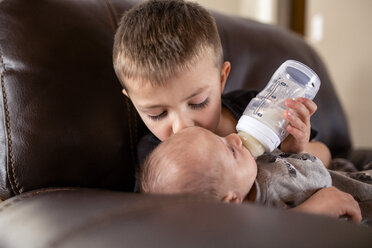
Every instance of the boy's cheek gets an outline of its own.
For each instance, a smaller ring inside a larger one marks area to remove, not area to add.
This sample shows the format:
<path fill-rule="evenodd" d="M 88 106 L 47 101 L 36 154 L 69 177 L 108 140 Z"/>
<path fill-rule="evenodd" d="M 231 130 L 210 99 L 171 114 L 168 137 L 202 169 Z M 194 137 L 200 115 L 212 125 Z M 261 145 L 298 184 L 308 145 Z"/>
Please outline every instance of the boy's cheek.
<path fill-rule="evenodd" d="M 149 129 L 158 139 L 162 141 L 169 137 L 171 134 L 171 132 L 167 132 L 166 129 L 163 128 L 159 125 L 149 125 L 145 123 L 146 125 Z"/>
<path fill-rule="evenodd" d="M 139 115 L 146 126 L 155 136 L 161 140 L 164 140 L 166 135 L 162 132 L 161 133 L 162 127 L 163 126 L 159 123 L 155 123 L 148 118 L 147 115 L 139 112 L 138 111 Z"/>
<path fill-rule="evenodd" d="M 195 117 L 196 122 L 196 126 L 197 125 L 209 130 L 210 131 L 215 132 L 219 123 L 221 116 L 221 110 L 219 107 L 215 107 L 213 108 L 207 109 L 204 111 L 200 113 L 199 112 L 197 117 Z"/>

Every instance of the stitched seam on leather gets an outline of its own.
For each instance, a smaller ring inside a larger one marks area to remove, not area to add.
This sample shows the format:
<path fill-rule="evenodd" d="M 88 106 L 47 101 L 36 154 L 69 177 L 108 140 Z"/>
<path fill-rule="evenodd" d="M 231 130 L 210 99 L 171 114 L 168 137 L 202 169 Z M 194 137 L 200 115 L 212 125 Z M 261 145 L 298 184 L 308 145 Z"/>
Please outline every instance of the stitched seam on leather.
<path fill-rule="evenodd" d="M 137 113 L 135 110 L 134 117 L 134 135 L 135 135 L 134 137 L 137 145 L 138 139 L 138 124 L 137 120 L 138 116 L 137 117 Z M 138 147 L 136 146 L 134 146 L 135 149 Z M 138 151 L 136 150 L 133 150 L 133 152 L 134 154 L 134 151 Z"/>
<path fill-rule="evenodd" d="M 133 148 L 134 146 L 133 141 L 132 128 L 131 119 L 132 121 L 131 115 L 131 111 L 129 102 L 130 101 L 126 98 L 125 97 L 127 109 L 128 115 L 129 122 L 128 120 L 128 125 L 130 132 L 129 131 L 130 137 L 130 142 L 131 150 L 132 162 L 135 163 L 134 148 Z"/>
<path fill-rule="evenodd" d="M 113 5 L 111 0 L 108 0 L 108 3 L 111 8 L 112 14 L 113 12 L 113 16 L 115 19 L 116 25 L 115 29 L 116 28 L 119 22 L 119 19 L 118 14 L 114 6 L 115 5 Z"/>
<path fill-rule="evenodd" d="M 134 133 L 136 138 L 137 136 L 137 124 L 135 112 L 134 115 L 133 113 L 134 119 L 132 117 L 131 104 L 130 106 L 129 99 L 125 98 L 128 116 L 128 125 L 129 131 L 130 145 L 131 151 L 132 163 L 134 164 L 136 163 L 135 154 L 135 148 L 133 138 L 133 132 L 132 121 L 134 124 Z M 107 9 L 107 14 L 111 16 L 111 18 L 112 22 L 116 21 L 113 25 L 113 30 L 115 33 L 119 18 L 117 12 L 111 0 L 108 0 L 104 2 L 107 3 L 111 10 L 111 13 L 108 8 L 106 4 L 105 5 L 106 11 Z"/>
<path fill-rule="evenodd" d="M 107 2 L 105 0 L 101 0 L 102 3 L 105 9 L 106 14 L 109 19 L 109 20 L 114 32 L 115 32 L 116 28 L 115 21 L 113 19 L 112 14 L 111 14 L 109 9 L 107 5 Z"/>
<path fill-rule="evenodd" d="M 36 191 L 34 191 L 17 196 L 19 197 L 14 197 L 8 200 L 3 203 L 4 205 L 0 207 L 0 213 L 8 208 L 13 206 L 13 205 L 26 199 L 32 198 L 33 197 L 37 195 L 39 195 L 43 193 L 47 193 L 59 191 L 72 191 L 77 190 L 74 188 L 45 188 L 47 189 L 43 189 Z"/>
<path fill-rule="evenodd" d="M 3 97 L 4 109 L 6 125 L 6 130 L 8 141 L 8 157 L 10 162 L 12 173 L 12 177 L 9 179 L 13 180 L 16 187 L 16 191 L 18 191 L 14 193 L 21 193 L 19 182 L 16 175 L 15 166 L 12 149 L 11 129 L 10 124 L 10 120 L 7 101 L 7 97 L 5 89 L 5 83 L 4 79 L 6 70 L 1 51 L 0 52 L 0 63 L 2 68 L 1 79 L 1 85 Z"/>
<path fill-rule="evenodd" d="M 230 44 L 229 37 L 226 33 L 224 25 L 224 23 L 221 23 L 221 29 L 220 27 L 221 32 L 220 35 L 219 33 L 220 37 L 222 43 L 222 38 L 221 38 L 223 35 L 224 39 L 226 45 L 225 46 L 226 50 L 224 52 L 223 50 L 225 57 L 226 55 L 229 56 L 230 54 L 230 46 L 229 46 Z"/>
<path fill-rule="evenodd" d="M 133 115 L 134 117 L 135 118 L 130 117 L 130 123 L 129 121 L 130 131 L 130 139 L 131 149 L 132 161 L 134 165 L 136 162 L 135 153 L 136 147 L 134 144 L 133 139 L 133 135 L 131 125 L 132 127 L 132 120 L 134 123 L 134 139 L 137 143 L 138 132 L 137 123 L 137 118 L 136 113 L 135 111 Z M 111 0 L 108 0 L 108 2 L 110 6 L 114 17 L 116 22 L 116 28 L 120 20 L 119 19 L 118 13 L 113 5 Z M 131 109 L 131 106 L 129 102 L 129 99 L 126 98 L 126 102 L 128 110 L 129 109 Z M 129 110 L 131 114 L 131 112 L 133 111 Z"/>

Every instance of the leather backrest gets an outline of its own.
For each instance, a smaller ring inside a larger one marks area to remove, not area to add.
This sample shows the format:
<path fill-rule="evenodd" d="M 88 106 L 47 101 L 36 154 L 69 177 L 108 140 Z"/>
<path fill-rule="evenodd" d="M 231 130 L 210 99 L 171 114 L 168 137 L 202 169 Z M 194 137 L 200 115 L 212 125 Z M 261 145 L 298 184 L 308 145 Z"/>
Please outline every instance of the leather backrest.
<path fill-rule="evenodd" d="M 0 72 L 1 78 L 0 113 L 0 198 L 5 199 L 23 192 L 38 188 L 54 186 L 72 186 L 102 188 L 127 191 L 131 191 L 134 183 L 134 166 L 136 155 L 136 145 L 141 137 L 148 132 L 128 99 L 123 96 L 120 85 L 114 73 L 111 61 L 113 38 L 121 13 L 132 6 L 138 1 L 108 0 L 40 0 L 36 1 L 20 0 L 2 0 L 0 4 Z M 329 145 L 333 153 L 341 152 L 350 148 L 350 141 L 345 118 L 325 68 L 319 58 L 299 37 L 272 26 L 261 24 L 248 20 L 214 13 L 221 36 L 226 59 L 232 61 L 232 69 L 226 91 L 241 88 L 261 89 L 267 82 L 276 68 L 287 58 L 300 60 L 314 69 L 319 75 L 322 81 L 322 87 L 316 100 L 320 110 L 313 119 L 315 128 L 320 131 L 320 139 Z"/>
<path fill-rule="evenodd" d="M 135 148 L 142 128 L 139 119 L 130 103 L 121 92 L 121 87 L 115 75 L 112 65 L 112 52 L 113 37 L 116 27 L 116 21 L 109 1 L 39 1 L 5 0 L 0 3 L 0 26 L 1 78 L 2 89 L 1 104 L 1 162 L 0 166 L 1 176 L 1 198 L 6 198 L 12 195 L 40 187 L 73 185 L 83 187 L 98 187 L 128 191 L 132 190 L 134 179 L 133 165 L 135 158 Z M 117 1 L 123 10 L 132 5 L 125 1 Z"/>

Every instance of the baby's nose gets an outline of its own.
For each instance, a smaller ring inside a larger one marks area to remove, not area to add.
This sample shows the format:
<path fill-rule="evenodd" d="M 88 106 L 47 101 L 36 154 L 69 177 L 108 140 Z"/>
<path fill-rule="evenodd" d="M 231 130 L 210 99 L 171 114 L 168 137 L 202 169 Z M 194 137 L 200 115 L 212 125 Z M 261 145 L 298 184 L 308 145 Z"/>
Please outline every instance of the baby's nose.
<path fill-rule="evenodd" d="M 233 133 L 225 137 L 227 141 L 231 144 L 234 144 L 238 146 L 239 148 L 242 144 L 242 141 L 239 136 L 235 133 Z"/>

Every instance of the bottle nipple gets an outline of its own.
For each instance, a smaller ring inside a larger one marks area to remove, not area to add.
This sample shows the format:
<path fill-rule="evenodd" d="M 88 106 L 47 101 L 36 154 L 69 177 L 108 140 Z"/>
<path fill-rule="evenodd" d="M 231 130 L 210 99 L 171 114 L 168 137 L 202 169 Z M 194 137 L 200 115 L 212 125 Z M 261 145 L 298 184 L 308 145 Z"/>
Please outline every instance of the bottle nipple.
<path fill-rule="evenodd" d="M 265 148 L 264 147 L 257 139 L 243 131 L 239 131 L 238 134 L 238 135 L 242 141 L 243 145 L 251 152 L 252 156 L 256 158 L 261 155 L 265 152 Z"/>

